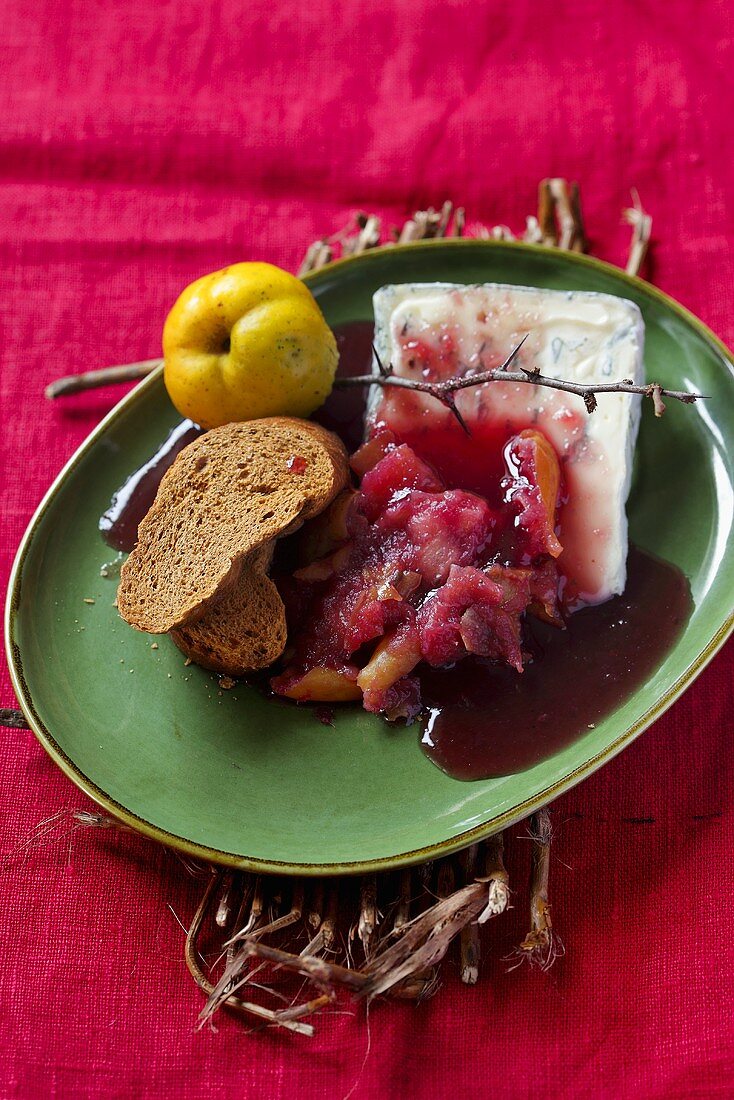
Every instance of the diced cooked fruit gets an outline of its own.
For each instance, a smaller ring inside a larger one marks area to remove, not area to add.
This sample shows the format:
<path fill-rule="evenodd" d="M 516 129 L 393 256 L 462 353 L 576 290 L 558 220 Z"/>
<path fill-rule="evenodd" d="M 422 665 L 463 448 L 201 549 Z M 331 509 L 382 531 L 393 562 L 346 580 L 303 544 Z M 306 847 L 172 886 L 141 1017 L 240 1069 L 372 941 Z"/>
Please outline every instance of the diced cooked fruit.
<path fill-rule="evenodd" d="M 323 667 L 315 667 L 303 673 L 300 677 L 284 674 L 272 680 L 272 687 L 279 694 L 298 701 L 346 702 L 360 699 L 361 691 L 356 681 L 357 668 L 339 670 Z"/>
<path fill-rule="evenodd" d="M 350 465 L 354 473 L 361 478 L 379 462 L 386 454 L 390 450 L 394 448 L 396 440 L 392 432 L 383 431 L 363 444 L 350 458 Z"/>
<path fill-rule="evenodd" d="M 293 575 L 296 580 L 311 582 L 325 581 L 345 567 L 348 562 L 350 554 L 350 546 L 342 546 L 334 552 L 295 571 Z"/>
<path fill-rule="evenodd" d="M 519 613 L 525 609 L 529 600 L 528 585 L 522 595 L 510 585 L 503 593 L 503 587 L 474 567 L 461 567 L 453 565 L 446 583 L 423 604 L 418 614 L 422 653 L 429 664 L 439 666 L 453 663 L 469 653 L 504 661 L 521 672 L 522 668 Z"/>
<path fill-rule="evenodd" d="M 384 702 L 386 693 L 395 684 L 410 673 L 420 661 L 422 656 L 419 637 L 414 622 L 408 622 L 397 628 L 395 632 L 380 641 L 368 663 L 359 674 L 357 681 L 363 693 L 365 709 L 379 711 L 385 709 Z"/>
<path fill-rule="evenodd" d="M 347 517 L 350 506 L 356 490 L 349 488 L 338 495 L 326 510 L 306 524 L 299 538 L 298 554 L 300 562 L 305 566 L 330 554 L 348 539 Z"/>
<path fill-rule="evenodd" d="M 545 437 L 538 430 L 529 429 L 521 432 L 510 441 L 505 449 L 505 457 L 512 476 L 506 479 L 506 499 L 516 512 L 518 525 L 529 535 L 529 552 L 533 557 L 545 553 L 555 558 L 561 554 L 562 547 L 555 533 L 556 512 L 560 487 L 560 469 L 555 452 Z"/>
<path fill-rule="evenodd" d="M 376 465 L 365 473 L 361 487 L 361 510 L 368 520 L 375 521 L 391 502 L 398 502 L 406 497 L 413 490 L 419 490 L 426 493 L 440 493 L 445 488 L 429 465 L 424 462 L 408 447 L 403 445 L 388 451 Z"/>
<path fill-rule="evenodd" d="M 482 559 L 489 546 L 496 520 L 486 502 L 482 498 L 460 490 L 426 493 L 417 490 L 391 502 L 384 511 L 381 522 L 386 530 L 396 529 L 404 530 L 414 549 L 414 562 L 427 587 L 432 588 L 445 583 L 451 564 L 467 564 Z"/>
<path fill-rule="evenodd" d="M 502 587 L 507 599 L 514 588 L 516 601 L 519 594 L 524 593 L 526 583 L 530 598 L 526 608 L 535 616 L 557 627 L 564 627 L 564 622 L 560 612 L 558 600 L 559 574 L 555 560 L 550 560 L 530 568 L 512 568 L 500 566 L 494 566 L 485 570 L 487 576 Z M 512 610 L 522 611 L 525 605 L 518 602 Z"/>
<path fill-rule="evenodd" d="M 418 679 L 412 675 L 399 680 L 391 686 L 380 696 L 373 699 L 369 707 L 365 699 L 365 708 L 376 713 L 383 713 L 389 721 L 400 719 L 412 720 L 421 712 L 421 702 L 420 685 Z"/>
<path fill-rule="evenodd" d="M 538 432 L 531 431 L 508 440 L 504 504 L 493 509 L 482 496 L 459 489 L 446 489 L 433 469 L 405 445 L 396 445 L 392 437 L 372 439 L 358 454 L 358 466 L 365 470 L 361 487 L 339 511 L 338 534 L 344 536 L 336 548 L 326 539 L 327 555 L 299 569 L 284 589 L 293 645 L 287 669 L 271 682 L 274 691 L 301 700 L 335 701 L 362 697 L 364 709 L 410 719 L 420 711 L 420 684 L 411 674 L 421 660 L 435 666 L 449 665 L 471 654 L 503 662 L 522 672 L 522 616 L 527 610 L 562 624 L 557 604 L 558 575 L 553 556 L 561 550 L 553 528 L 561 477 L 553 450 Z"/>

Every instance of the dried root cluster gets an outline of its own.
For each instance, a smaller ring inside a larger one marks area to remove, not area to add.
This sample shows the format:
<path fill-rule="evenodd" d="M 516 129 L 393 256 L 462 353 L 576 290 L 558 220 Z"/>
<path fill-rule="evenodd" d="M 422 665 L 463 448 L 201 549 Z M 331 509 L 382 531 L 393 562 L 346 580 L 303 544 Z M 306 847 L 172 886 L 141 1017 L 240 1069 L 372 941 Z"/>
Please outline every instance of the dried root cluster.
<path fill-rule="evenodd" d="M 366 1003 L 387 996 L 418 1001 L 431 995 L 440 985 L 440 966 L 454 941 L 458 941 L 461 979 L 466 984 L 476 984 L 480 973 L 482 926 L 505 911 L 510 901 L 509 877 L 504 863 L 502 833 L 453 856 L 416 868 L 357 879 L 281 880 L 241 873 L 213 872 L 186 939 L 186 965 L 208 998 L 199 1021 L 207 1024 L 223 1006 L 249 1017 L 253 1024 L 278 1026 L 304 1035 L 314 1033 L 308 1017 L 335 1006 L 341 992 Z M 511 957 L 511 964 L 524 960 L 547 969 L 560 949 L 552 929 L 548 899 L 549 821 L 547 809 L 534 815 L 530 834 L 534 849 L 530 895 L 530 931 Z"/>
<path fill-rule="evenodd" d="M 385 996 L 416 1001 L 427 998 L 439 988 L 441 963 L 456 944 L 462 982 L 473 986 L 480 978 L 482 925 L 503 914 L 510 904 L 510 881 L 504 860 L 504 836 L 500 833 L 453 855 L 417 867 L 358 878 L 282 878 L 207 867 L 174 852 L 189 874 L 207 884 L 186 936 L 185 956 L 188 969 L 208 998 L 199 1018 L 203 1026 L 222 1008 L 235 1010 L 256 1026 L 275 1026 L 310 1036 L 315 1029 L 308 1018 L 321 1010 L 333 1010 L 340 993 L 366 1003 Z M 548 885 L 552 834 L 549 810 L 541 809 L 530 818 L 527 838 L 532 844 L 530 885 L 528 933 L 506 960 L 510 970 L 524 962 L 547 970 L 564 950 L 551 921 Z M 3 862 L 26 858 L 36 848 L 54 838 L 68 840 L 80 829 L 130 831 L 125 825 L 105 813 L 64 809 L 42 822 Z M 20 711 L 3 711 L 3 724 L 21 725 Z"/>
<path fill-rule="evenodd" d="M 523 230 L 517 234 L 506 224 L 485 225 L 478 223 L 467 224 L 464 208 L 447 201 L 438 209 L 417 210 L 401 227 L 391 227 L 385 233 L 380 217 L 359 211 L 348 225 L 331 235 L 313 242 L 308 248 L 298 271 L 299 276 L 318 269 L 337 259 L 355 255 L 370 249 L 431 239 L 470 236 L 477 239 L 515 241 L 560 248 L 565 251 L 587 252 L 588 246 L 581 206 L 579 185 L 562 178 L 546 178 L 539 182 L 537 212 L 526 217 Z M 633 191 L 633 207 L 623 212 L 623 219 L 633 228 L 626 268 L 627 274 L 638 275 L 645 261 L 651 236 L 652 219 L 642 208 L 637 192 Z"/>

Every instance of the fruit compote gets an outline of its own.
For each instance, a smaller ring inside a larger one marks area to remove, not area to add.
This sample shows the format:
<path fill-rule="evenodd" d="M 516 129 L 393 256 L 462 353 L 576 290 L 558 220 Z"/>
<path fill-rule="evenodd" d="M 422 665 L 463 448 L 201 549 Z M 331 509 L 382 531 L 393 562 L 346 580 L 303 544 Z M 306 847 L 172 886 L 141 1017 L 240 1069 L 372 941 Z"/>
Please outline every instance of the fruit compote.
<path fill-rule="evenodd" d="M 387 430 L 378 432 L 353 456 L 353 467 L 361 478 L 359 490 L 341 497 L 308 531 L 304 553 L 310 560 L 281 585 L 289 612 L 291 645 L 286 669 L 271 681 L 274 692 L 299 700 L 337 701 L 360 698 L 366 710 L 411 720 L 422 708 L 419 680 L 413 673 L 421 662 L 436 668 L 450 666 L 473 654 L 522 671 L 524 662 L 523 623 L 526 613 L 563 627 L 559 603 L 559 576 L 555 561 L 563 549 L 556 533 L 556 511 L 563 494 L 558 461 L 552 447 L 539 431 L 528 428 L 501 441 L 501 468 L 493 479 L 491 497 L 459 488 L 448 488 L 435 469 Z"/>

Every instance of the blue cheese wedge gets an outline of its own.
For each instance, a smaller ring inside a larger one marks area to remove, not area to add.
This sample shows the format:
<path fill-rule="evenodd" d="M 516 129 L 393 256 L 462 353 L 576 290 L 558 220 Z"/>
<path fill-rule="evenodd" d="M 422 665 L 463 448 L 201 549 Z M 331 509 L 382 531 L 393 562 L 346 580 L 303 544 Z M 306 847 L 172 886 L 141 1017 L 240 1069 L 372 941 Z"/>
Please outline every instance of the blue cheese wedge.
<path fill-rule="evenodd" d="M 644 325 L 638 307 L 630 301 L 604 294 L 503 285 L 409 284 L 382 287 L 374 296 L 375 346 L 382 363 L 390 363 L 397 375 L 432 380 L 497 368 L 516 344 L 526 336 L 517 364 L 527 368 L 539 368 L 543 375 L 583 383 L 601 383 L 624 379 L 643 383 Z M 570 605 L 599 603 L 625 590 L 628 541 L 626 510 L 640 411 L 640 397 L 618 393 L 599 395 L 597 410 L 589 416 L 579 396 L 529 384 L 491 382 L 459 392 L 456 404 L 468 425 L 493 420 L 509 427 L 538 426 L 553 443 L 561 462 L 567 494 L 561 513 L 560 537 L 565 550 L 558 562 L 567 581 Z M 391 430 L 398 436 L 414 433 L 417 422 L 425 432 L 443 423 L 450 413 L 428 395 L 411 393 L 409 401 L 398 399 L 397 391 L 373 387 L 368 410 L 368 431 Z"/>

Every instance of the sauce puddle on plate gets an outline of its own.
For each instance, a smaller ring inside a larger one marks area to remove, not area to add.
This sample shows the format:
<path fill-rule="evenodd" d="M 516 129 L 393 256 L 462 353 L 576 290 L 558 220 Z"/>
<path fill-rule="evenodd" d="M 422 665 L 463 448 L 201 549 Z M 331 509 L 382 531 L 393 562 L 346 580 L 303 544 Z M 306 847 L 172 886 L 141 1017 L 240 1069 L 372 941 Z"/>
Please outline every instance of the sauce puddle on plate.
<path fill-rule="evenodd" d="M 467 780 L 503 776 L 528 769 L 567 746 L 628 698 L 656 669 L 682 632 L 692 608 L 689 584 L 680 570 L 630 545 L 626 592 L 601 605 L 571 614 L 565 631 L 532 619 L 528 623 L 527 643 L 534 656 L 521 673 L 469 659 L 450 669 L 427 669 L 421 677 L 422 695 L 429 714 L 422 735 L 422 749 L 437 766 L 455 778 Z"/>
<path fill-rule="evenodd" d="M 680 570 L 631 545 L 629 553 L 627 587 L 622 596 L 572 614 L 564 631 L 531 619 L 527 626 L 527 647 L 533 657 L 521 673 L 470 658 L 449 669 L 425 668 L 421 675 L 422 696 L 429 715 L 420 728 L 422 749 L 434 764 L 456 779 L 469 780 L 502 776 L 530 768 L 576 740 L 630 696 L 655 671 L 681 633 L 693 608 L 688 582 Z M 158 451 L 116 494 L 100 522 L 102 537 L 115 550 L 130 551 L 135 544 L 138 526 L 153 501 L 163 475 L 180 451 L 201 432 L 188 420 L 175 428 Z M 366 392 L 357 388 L 334 392 L 314 419 L 341 436 L 351 453 L 362 443 Z M 370 373 L 373 324 L 365 320 L 334 328 L 340 355 L 339 376 Z M 323 706 L 314 709 L 320 721 Z"/>

